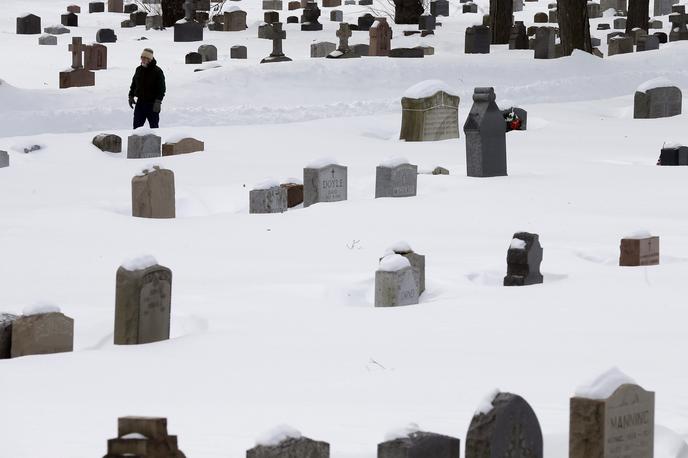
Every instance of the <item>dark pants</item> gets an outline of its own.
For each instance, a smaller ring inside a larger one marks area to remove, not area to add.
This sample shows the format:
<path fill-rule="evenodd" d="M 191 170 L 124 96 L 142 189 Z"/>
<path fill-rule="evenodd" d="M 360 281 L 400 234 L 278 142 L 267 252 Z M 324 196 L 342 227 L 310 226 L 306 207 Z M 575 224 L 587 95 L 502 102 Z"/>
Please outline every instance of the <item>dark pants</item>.
<path fill-rule="evenodd" d="M 159 113 L 153 113 L 153 102 L 138 101 L 135 106 L 134 113 L 133 128 L 135 129 L 144 125 L 146 120 L 148 120 L 150 128 L 159 128 Z"/>

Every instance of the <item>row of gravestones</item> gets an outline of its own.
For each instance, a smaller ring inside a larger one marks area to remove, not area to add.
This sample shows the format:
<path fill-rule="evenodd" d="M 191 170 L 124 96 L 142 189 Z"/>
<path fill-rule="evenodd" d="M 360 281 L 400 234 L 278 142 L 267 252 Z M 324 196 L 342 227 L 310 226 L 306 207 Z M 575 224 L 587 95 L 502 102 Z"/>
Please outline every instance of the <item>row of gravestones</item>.
<path fill-rule="evenodd" d="M 649 458 L 654 457 L 655 393 L 629 382 L 614 384 L 611 392 L 602 397 L 577 394 L 570 398 L 569 447 L 569 458 L 618 457 Z M 464 458 L 491 458 L 512 457 L 543 458 L 543 438 L 540 423 L 533 409 L 524 398 L 516 394 L 495 390 L 476 410 L 467 431 Z M 186 456 L 179 450 L 177 436 L 168 435 L 166 417 L 119 417 L 118 422 L 118 436 L 107 441 L 107 453 L 103 458 L 118 458 L 136 455 L 142 450 L 152 450 L 144 455 L 148 458 L 182 458 Z M 392 434 L 377 446 L 377 458 L 461 458 L 461 444 L 458 438 L 420 430 L 416 425 L 409 425 L 404 432 Z M 283 426 L 272 431 L 269 439 L 246 451 L 246 458 L 330 458 L 330 443 L 311 439 L 290 427 Z"/>

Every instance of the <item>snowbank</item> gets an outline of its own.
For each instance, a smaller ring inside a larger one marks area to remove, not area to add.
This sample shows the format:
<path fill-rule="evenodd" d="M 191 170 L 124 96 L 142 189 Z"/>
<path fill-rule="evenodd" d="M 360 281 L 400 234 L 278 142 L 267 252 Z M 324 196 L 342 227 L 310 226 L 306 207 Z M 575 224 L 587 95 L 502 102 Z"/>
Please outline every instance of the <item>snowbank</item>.
<path fill-rule="evenodd" d="M 493 407 L 492 402 L 500 392 L 500 391 L 497 387 L 491 391 L 481 400 L 476 409 L 474 413 L 475 416 L 482 414 L 487 414 L 491 411 Z"/>
<path fill-rule="evenodd" d="M 121 267 L 129 271 L 142 270 L 157 264 L 157 260 L 151 255 L 142 255 L 137 257 L 128 259 L 124 261 L 121 265 Z"/>
<path fill-rule="evenodd" d="M 612 395 L 622 384 L 635 384 L 636 382 L 617 368 L 613 367 L 585 385 L 579 386 L 575 391 L 574 396 L 590 399 L 599 400 L 605 399 Z"/>
<path fill-rule="evenodd" d="M 638 92 L 645 92 L 652 89 L 663 87 L 672 87 L 677 85 L 672 82 L 664 77 L 658 77 L 647 81 L 638 86 L 636 90 Z"/>
<path fill-rule="evenodd" d="M 385 256 L 389 254 L 401 253 L 405 253 L 413 251 L 409 243 L 405 241 L 397 241 L 386 249 L 384 255 Z"/>
<path fill-rule="evenodd" d="M 420 431 L 420 428 L 418 424 L 412 422 L 397 428 L 392 429 L 385 434 L 385 441 L 390 441 L 407 437 L 413 433 Z"/>
<path fill-rule="evenodd" d="M 410 262 L 404 257 L 398 254 L 391 254 L 382 258 L 379 264 L 378 271 L 391 272 L 395 272 L 410 266 Z"/>
<path fill-rule="evenodd" d="M 443 91 L 451 95 L 458 96 L 458 92 L 452 88 L 442 80 L 425 80 L 410 87 L 404 92 L 403 97 L 410 98 L 422 98 L 429 97 L 440 91 Z"/>
<path fill-rule="evenodd" d="M 61 311 L 59 307 L 55 305 L 47 303 L 38 303 L 31 305 L 24 308 L 22 314 L 26 316 L 42 314 L 51 313 L 60 313 Z"/>
<path fill-rule="evenodd" d="M 267 431 L 256 439 L 256 445 L 267 446 L 274 446 L 289 438 L 301 438 L 302 436 L 301 432 L 290 426 L 285 424 L 281 424 Z"/>

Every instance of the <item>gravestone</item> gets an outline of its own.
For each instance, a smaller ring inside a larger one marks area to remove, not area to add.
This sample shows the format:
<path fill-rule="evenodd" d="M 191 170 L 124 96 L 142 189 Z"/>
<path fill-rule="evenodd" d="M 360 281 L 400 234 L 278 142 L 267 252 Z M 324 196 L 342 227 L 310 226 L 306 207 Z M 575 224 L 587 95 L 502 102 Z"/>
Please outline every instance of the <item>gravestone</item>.
<path fill-rule="evenodd" d="M 647 51 L 654 50 L 659 50 L 659 38 L 653 35 L 645 36 L 639 38 L 637 42 L 636 49 L 637 52 Z"/>
<path fill-rule="evenodd" d="M 161 169 L 156 165 L 151 169 L 146 169 L 140 174 L 132 178 L 132 216 L 146 218 L 175 218 L 175 197 L 174 174 L 171 170 Z"/>
<path fill-rule="evenodd" d="M 364 31 L 369 31 L 376 19 L 372 14 L 367 13 L 357 18 L 357 22 L 358 28 L 355 30 Z"/>
<path fill-rule="evenodd" d="M 131 416 L 118 418 L 118 437 L 107 441 L 107 454 L 104 458 L 121 458 L 138 456 L 148 458 L 185 458 L 185 454 L 179 450 L 177 436 L 168 434 L 166 418 L 158 417 L 138 417 Z"/>
<path fill-rule="evenodd" d="M 666 44 L 668 40 L 666 33 L 662 32 L 656 32 L 652 35 L 656 37 L 657 37 L 658 40 L 660 44 Z"/>
<path fill-rule="evenodd" d="M 462 9 L 462 13 L 478 13 L 478 5 L 472 2 L 468 2 L 463 4 Z"/>
<path fill-rule="evenodd" d="M 287 189 L 281 186 L 277 183 L 266 183 L 263 185 L 259 185 L 250 191 L 249 196 L 249 213 L 253 214 L 276 213 L 284 212 L 288 209 L 287 194 Z"/>
<path fill-rule="evenodd" d="M 64 26 L 73 27 L 77 27 L 78 25 L 78 15 L 71 13 L 61 14 L 61 24 Z"/>
<path fill-rule="evenodd" d="M 145 26 L 146 24 L 146 20 L 148 13 L 145 11 L 137 11 L 130 14 L 130 20 L 134 25 L 135 26 Z"/>
<path fill-rule="evenodd" d="M 500 392 L 492 399 L 490 408 L 476 413 L 471 422 L 466 437 L 466 443 L 465 458 L 500 458 L 504 457 L 543 458 L 543 441 L 542 434 L 538 419 L 530 405 L 520 396 L 510 393 Z"/>
<path fill-rule="evenodd" d="M 130 14 L 137 11 L 139 6 L 133 3 L 131 3 L 129 4 L 124 5 L 124 13 L 126 14 Z"/>
<path fill-rule="evenodd" d="M 287 207 L 292 208 L 299 205 L 303 203 L 304 188 L 303 184 L 295 183 L 284 183 L 280 185 L 286 190 L 287 194 Z"/>
<path fill-rule="evenodd" d="M 122 149 L 122 140 L 119 136 L 112 134 L 99 134 L 93 138 L 92 143 L 94 145 L 102 151 L 105 152 L 120 153 Z"/>
<path fill-rule="evenodd" d="M 336 34 L 339 40 L 339 44 L 336 50 L 330 53 L 325 57 L 330 58 L 335 58 L 339 59 L 346 58 L 357 58 L 362 57 L 356 53 L 349 47 L 348 40 L 352 34 L 349 24 L 345 22 L 339 24 Z"/>
<path fill-rule="evenodd" d="M 322 3 L 323 7 L 330 8 L 337 7 L 341 6 L 341 0 L 322 0 Z"/>
<path fill-rule="evenodd" d="M 114 43 L 117 41 L 117 37 L 113 29 L 99 29 L 96 34 L 96 43 Z"/>
<path fill-rule="evenodd" d="M 410 263 L 420 296 L 425 290 L 425 256 L 417 253 L 405 242 L 400 242 L 387 250 L 388 254 L 397 254 L 407 259 Z M 447 170 L 440 167 L 437 168 L 442 170 L 442 171 L 447 173 L 440 173 L 442 174 L 449 174 Z"/>
<path fill-rule="evenodd" d="M 16 315 L 5 313 L 0 313 L 0 359 L 7 359 L 11 358 L 12 327 L 13 322 L 17 317 Z"/>
<path fill-rule="evenodd" d="M 288 2 L 288 10 L 291 11 L 302 8 L 301 7 L 301 2 L 299 1 L 292 1 Z"/>
<path fill-rule="evenodd" d="M 279 12 L 275 11 L 266 11 L 268 12 L 264 12 L 264 22 L 268 24 L 271 24 L 275 22 L 279 22 Z"/>
<path fill-rule="evenodd" d="M 145 21 L 145 30 L 163 30 L 163 19 L 161 15 L 147 15 Z"/>
<path fill-rule="evenodd" d="M 655 394 L 633 384 L 622 384 L 607 399 L 589 399 L 581 397 L 571 397 L 570 405 L 569 458 L 588 458 L 592 457 L 613 458 L 619 457 L 652 458 L 654 446 L 654 426 Z"/>
<path fill-rule="evenodd" d="M 195 13 L 195 9 L 193 0 L 186 0 L 184 3 L 185 17 L 183 20 L 177 21 L 174 25 L 174 42 L 186 42 L 203 41 L 203 32 L 204 28 L 202 24 L 196 21 L 194 13 Z"/>
<path fill-rule="evenodd" d="M 342 22 L 343 20 L 343 12 L 340 10 L 334 10 L 330 11 L 330 21 L 335 22 Z"/>
<path fill-rule="evenodd" d="M 434 17 L 442 16 L 449 17 L 449 0 L 435 0 L 430 3 L 430 12 Z"/>
<path fill-rule="evenodd" d="M 84 68 L 87 70 L 102 70 L 107 69 L 107 47 L 101 44 L 95 43 L 95 44 L 84 46 Z"/>
<path fill-rule="evenodd" d="M 148 258 L 124 264 L 118 268 L 116 275 L 116 291 L 114 345 L 126 345 L 150 343 L 169 339 L 170 329 L 172 271 L 168 268 L 157 264 L 154 259 Z"/>
<path fill-rule="evenodd" d="M 318 31 L 323 29 L 322 24 L 318 22 L 321 12 L 318 7 L 317 2 L 313 1 L 309 1 L 303 11 L 301 19 L 301 31 Z"/>
<path fill-rule="evenodd" d="M 631 30 L 628 34 L 632 39 L 634 45 L 637 44 L 638 40 L 643 37 L 647 37 L 647 33 L 645 30 L 636 27 Z"/>
<path fill-rule="evenodd" d="M 127 156 L 128 159 L 152 158 L 161 156 L 161 137 L 153 134 L 141 134 L 135 133 L 128 137 Z"/>
<path fill-rule="evenodd" d="M 659 237 L 655 236 L 632 236 L 621 239 L 620 248 L 620 255 L 619 266 L 637 266 L 658 265 L 660 260 L 659 255 Z"/>
<path fill-rule="evenodd" d="M 465 48 L 464 50 L 465 54 L 475 54 L 473 53 L 485 54 L 490 52 L 491 34 L 489 26 L 481 25 L 474 25 L 465 29 Z"/>
<path fill-rule="evenodd" d="M 230 58 L 235 59 L 247 59 L 247 50 L 246 46 L 240 45 L 235 45 L 230 48 Z"/>
<path fill-rule="evenodd" d="M 482 177 L 503 176 L 507 175 L 505 134 L 506 130 L 504 119 L 495 101 L 496 97 L 493 88 L 489 87 L 485 88 L 479 87 L 474 90 L 472 107 L 464 125 L 464 130 L 466 137 L 466 151 L 467 175 L 473 177 Z"/>
<path fill-rule="evenodd" d="M 673 3 L 672 0 L 654 0 L 654 16 L 662 16 L 667 15 L 671 13 L 671 8 Z"/>
<path fill-rule="evenodd" d="M 198 47 L 198 52 L 202 57 L 203 62 L 212 61 L 217 61 L 217 48 L 213 45 L 202 45 Z"/>
<path fill-rule="evenodd" d="M 108 6 L 107 8 L 108 12 L 115 13 L 124 13 L 124 1 L 122 0 L 108 0 Z"/>
<path fill-rule="evenodd" d="M 16 34 L 41 34 L 41 18 L 33 14 L 26 14 L 26 15 L 16 18 Z"/>
<path fill-rule="evenodd" d="M 67 28 L 61 25 L 55 25 L 53 26 L 46 27 L 45 26 L 44 31 L 45 34 L 58 35 L 70 33 L 72 32 Z"/>
<path fill-rule="evenodd" d="M 529 49 L 528 37 L 526 31 L 526 27 L 522 21 L 516 21 L 511 29 L 509 41 L 509 49 Z"/>
<path fill-rule="evenodd" d="M 203 60 L 203 56 L 200 53 L 196 52 L 190 52 L 185 55 L 185 64 L 202 64 Z"/>
<path fill-rule="evenodd" d="M 597 26 L 597 30 L 610 30 L 611 28 L 610 24 L 606 23 L 599 23 Z"/>
<path fill-rule="evenodd" d="M 504 286 L 522 286 L 543 283 L 543 277 L 540 272 L 540 267 L 543 255 L 543 250 L 539 242 L 539 235 L 525 232 L 519 232 L 514 234 L 507 253 L 507 274 L 504 278 L 503 282 Z"/>
<path fill-rule="evenodd" d="M 616 30 L 625 30 L 626 26 L 627 19 L 624 17 L 618 17 L 613 20 L 613 28 Z"/>
<path fill-rule="evenodd" d="M 304 194 L 304 208 L 320 202 L 334 202 L 347 200 L 347 167 L 333 163 L 321 165 L 317 164 L 304 168 L 303 172 Z"/>
<path fill-rule="evenodd" d="M 595 3 L 591 1 L 587 1 L 587 8 L 588 16 L 590 19 L 603 17 L 602 16 L 602 12 L 601 11 L 600 4 L 599 3 Z"/>
<path fill-rule="evenodd" d="M 673 42 L 674 41 L 688 40 L 688 15 L 685 14 L 685 5 L 674 5 L 672 8 L 672 12 L 669 16 L 669 20 L 671 23 L 671 31 L 669 37 L 669 41 Z"/>
<path fill-rule="evenodd" d="M 660 29 L 660 31 L 663 27 L 663 24 L 661 20 L 652 20 L 648 22 L 648 28 L 651 29 Z"/>
<path fill-rule="evenodd" d="M 555 38 L 555 29 L 552 27 L 539 27 L 536 32 L 534 44 L 534 59 L 552 59 L 556 57 Z"/>
<path fill-rule="evenodd" d="M 388 56 L 391 46 L 392 30 L 388 23 L 386 18 L 378 17 L 369 30 L 369 56 Z"/>
<path fill-rule="evenodd" d="M 369 6 L 373 5 L 373 0 L 359 0 L 358 5 L 361 6 Z"/>
<path fill-rule="evenodd" d="M 409 261 L 401 255 L 393 254 L 384 257 L 380 262 L 378 269 L 375 274 L 375 307 L 391 307 L 417 304 L 419 301 L 419 295 L 418 286 Z"/>
<path fill-rule="evenodd" d="M 170 156 L 204 151 L 204 142 L 203 142 L 191 137 L 187 137 L 173 142 L 167 142 L 162 145 L 162 156 Z"/>
<path fill-rule="evenodd" d="M 666 166 L 671 166 L 688 165 L 688 146 L 686 146 L 675 144 L 664 145 L 660 152 L 660 157 L 657 165 Z M 2 160 L 0 157 L 0 168 L 2 165 Z"/>
<path fill-rule="evenodd" d="M 442 90 L 437 90 L 434 94 L 427 97 L 418 98 L 402 97 L 401 103 L 402 107 L 402 119 L 400 139 L 407 141 L 434 141 L 459 138 L 458 118 L 459 96 L 450 94 Z M 408 92 L 414 92 L 414 86 Z"/>
<path fill-rule="evenodd" d="M 327 42 L 318 42 L 310 44 L 310 58 L 324 58 L 329 54 L 335 51 L 336 47 L 335 43 Z"/>
<path fill-rule="evenodd" d="M 555 8 L 548 10 L 548 22 L 553 23 L 557 23 L 558 21 L 558 12 L 556 8 Z"/>
<path fill-rule="evenodd" d="M 278 23 L 269 24 L 269 33 L 268 38 L 272 40 L 273 48 L 272 53 L 266 58 L 262 59 L 260 63 L 267 63 L 291 61 L 291 59 L 285 56 L 282 49 L 282 40 L 286 39 L 286 31 L 282 31 L 282 23 Z"/>
<path fill-rule="evenodd" d="M 423 2 L 420 0 L 394 0 L 395 8 L 395 13 L 394 20 L 395 24 L 418 24 L 418 19 L 424 12 Z"/>
<path fill-rule="evenodd" d="M 95 86 L 95 73 L 92 72 L 83 68 L 82 57 L 85 47 L 82 43 L 82 37 L 73 37 L 72 42 L 68 47 L 69 51 L 72 52 L 72 64 L 70 70 L 59 73 L 59 88 L 66 88 L 90 86 Z"/>
<path fill-rule="evenodd" d="M 105 11 L 105 6 L 104 2 L 90 2 L 89 5 L 89 13 L 101 13 Z"/>
<path fill-rule="evenodd" d="M 538 23 L 547 23 L 549 19 L 548 14 L 543 12 L 539 12 L 534 15 L 534 19 L 533 22 Z"/>
<path fill-rule="evenodd" d="M 74 320 L 59 312 L 50 312 L 31 315 L 23 315 L 18 317 L 12 322 L 11 341 L 11 357 L 13 358 L 30 355 L 60 353 L 73 351 Z"/>
<path fill-rule="evenodd" d="M 246 458 L 330 458 L 329 444 L 321 441 L 316 441 L 306 437 L 299 437 L 297 438 L 289 437 L 274 445 L 258 445 L 253 448 L 246 451 Z"/>
<path fill-rule="evenodd" d="M 299 18 L 296 16 L 288 16 L 287 19 L 287 24 L 298 24 L 299 22 Z"/>
<path fill-rule="evenodd" d="M 355 55 L 360 57 L 364 56 L 368 56 L 370 51 L 370 48 L 368 44 L 359 43 L 352 46 L 351 45 L 351 50 Z"/>
<path fill-rule="evenodd" d="M 282 0 L 263 0 L 262 5 L 262 9 L 265 10 L 282 10 L 283 8 L 282 4 Z"/>
<path fill-rule="evenodd" d="M 57 45 L 57 37 L 53 35 L 41 35 L 38 40 L 38 44 L 41 45 Z"/>
<path fill-rule="evenodd" d="M 607 11 L 609 9 L 613 9 L 617 12 L 627 13 L 627 0 L 600 0 L 600 8 L 601 12 Z"/>
<path fill-rule="evenodd" d="M 130 20 L 125 20 L 121 22 L 121 28 L 132 28 L 136 27 L 136 26 L 135 22 L 129 19 Z"/>
<path fill-rule="evenodd" d="M 512 0 L 512 12 L 518 12 L 523 11 L 524 5 L 524 0 Z"/>
<path fill-rule="evenodd" d="M 652 80 L 640 86 L 636 91 L 634 97 L 634 119 L 650 119 L 675 116 L 681 114 L 682 108 L 682 94 L 680 89 L 667 81 Z M 657 81 L 656 85 L 653 81 Z"/>
<path fill-rule="evenodd" d="M 460 440 L 456 438 L 429 432 L 415 431 L 404 437 L 394 439 L 378 444 L 377 451 L 377 458 L 420 458 L 424 457 L 449 458 L 460 458 Z"/>
<path fill-rule="evenodd" d="M 436 20 L 434 16 L 430 15 L 424 15 L 419 17 L 419 29 L 421 30 L 428 31 L 432 31 L 436 29 Z"/>
<path fill-rule="evenodd" d="M 390 197 L 406 197 L 415 196 L 417 191 L 417 166 L 406 163 L 400 163 L 398 164 L 382 164 L 376 167 L 376 175 L 375 198 Z"/>
<path fill-rule="evenodd" d="M 82 13 L 81 12 L 81 10 L 80 6 L 76 5 L 70 5 L 66 7 L 67 12 L 78 14 Z"/>
<path fill-rule="evenodd" d="M 246 19 L 247 13 L 237 8 L 229 12 L 224 12 L 224 18 L 223 31 L 242 31 L 247 28 Z"/>

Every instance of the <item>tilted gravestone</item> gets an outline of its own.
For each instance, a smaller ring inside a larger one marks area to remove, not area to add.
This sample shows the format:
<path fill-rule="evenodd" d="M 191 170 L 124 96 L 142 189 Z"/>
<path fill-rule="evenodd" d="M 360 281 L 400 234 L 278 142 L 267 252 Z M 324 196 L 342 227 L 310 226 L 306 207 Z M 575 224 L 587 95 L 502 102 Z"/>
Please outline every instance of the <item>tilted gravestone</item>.
<path fill-rule="evenodd" d="M 396 161 L 384 163 L 376 167 L 376 175 L 375 198 L 392 197 L 406 197 L 415 196 L 417 191 L 417 165 L 412 165 L 405 161 Z"/>
<path fill-rule="evenodd" d="M 419 295 L 425 291 L 425 255 L 417 254 L 406 242 L 399 242 L 388 249 L 386 254 L 397 254 L 402 256 L 408 260 L 412 268 L 414 277 L 418 288 Z"/>
<path fill-rule="evenodd" d="M 388 23 L 386 18 L 378 17 L 370 28 L 369 31 L 369 56 L 388 56 L 391 48 L 392 30 Z"/>
<path fill-rule="evenodd" d="M 1 151 L 0 149 L 0 168 L 8 167 L 9 165 L 9 156 L 7 152 L 5 151 Z"/>
<path fill-rule="evenodd" d="M 39 45 L 57 45 L 57 37 L 53 35 L 41 35 L 38 40 Z"/>
<path fill-rule="evenodd" d="M 287 207 L 292 208 L 303 203 L 304 188 L 303 184 L 297 183 L 284 183 L 280 185 L 287 190 Z"/>
<path fill-rule="evenodd" d="M 506 127 L 504 119 L 495 101 L 496 97 L 493 88 L 475 88 L 473 96 L 473 104 L 464 126 L 464 130 L 466 137 L 466 151 L 467 175 L 473 177 L 484 177 L 503 176 L 507 175 L 506 154 Z"/>
<path fill-rule="evenodd" d="M 537 417 L 529 404 L 520 396 L 510 393 L 498 392 L 491 401 L 489 406 L 484 406 L 481 411 L 477 412 L 471 422 L 466 437 L 466 443 L 465 458 L 493 458 L 514 457 L 543 458 L 543 441 L 541 429 Z"/>
<path fill-rule="evenodd" d="M 249 213 L 254 214 L 277 213 L 285 212 L 288 208 L 287 193 L 287 189 L 283 187 L 277 182 L 265 182 L 254 187 L 249 194 Z"/>
<path fill-rule="evenodd" d="M 204 142 L 203 142 L 191 137 L 187 137 L 172 142 L 168 141 L 162 145 L 162 156 L 170 156 L 204 151 Z"/>
<path fill-rule="evenodd" d="M 99 29 L 96 34 L 96 43 L 114 43 L 117 41 L 117 37 L 113 29 Z"/>
<path fill-rule="evenodd" d="M 151 458 L 185 458 L 185 454 L 179 450 L 177 436 L 168 434 L 166 418 L 158 417 L 143 417 L 131 416 L 118 418 L 118 437 L 107 441 L 107 453 L 104 458 L 122 458 L 136 456 Z"/>
<path fill-rule="evenodd" d="M 647 235 L 630 236 L 621 239 L 619 265 L 622 266 L 639 266 L 658 265 L 660 260 L 659 255 L 659 237 Z"/>
<path fill-rule="evenodd" d="M 247 50 L 246 46 L 240 45 L 235 45 L 230 48 L 230 58 L 233 59 L 247 59 Z"/>
<path fill-rule="evenodd" d="M 336 44 L 329 42 L 324 41 L 326 42 L 321 42 L 311 43 L 310 48 L 310 58 L 323 58 L 336 50 Z"/>
<path fill-rule="evenodd" d="M 145 257 L 125 263 L 118 268 L 116 276 L 116 296 L 114 341 L 116 345 L 141 344 L 170 339 L 171 290 L 172 274 L 170 269 L 160 265 L 151 257 Z"/>
<path fill-rule="evenodd" d="M 92 143 L 102 151 L 116 153 L 120 153 L 122 149 L 122 140 L 119 136 L 112 134 L 99 134 L 93 138 Z"/>
<path fill-rule="evenodd" d="M 16 315 L 5 313 L 0 313 L 0 359 L 7 359 L 11 358 L 12 325 L 13 321 L 18 317 Z"/>
<path fill-rule="evenodd" d="M 378 269 L 375 274 L 375 307 L 390 307 L 417 304 L 419 301 L 419 289 L 410 262 L 404 257 L 397 254 L 391 254 L 384 257 L 380 262 Z"/>
<path fill-rule="evenodd" d="M 669 82 L 661 79 L 647 81 L 637 89 L 634 96 L 634 119 L 644 119 L 668 117 L 680 115 L 682 110 L 682 94 L 680 89 Z"/>
<path fill-rule="evenodd" d="M 504 286 L 520 286 L 543 283 L 543 277 L 540 272 L 540 267 L 543 255 L 543 250 L 539 242 L 539 235 L 525 232 L 519 232 L 514 234 L 507 253 L 507 274 L 504 278 L 503 282 Z"/>
<path fill-rule="evenodd" d="M 68 47 L 69 51 L 72 52 L 72 64 L 70 70 L 61 72 L 59 74 L 59 88 L 66 88 L 90 86 L 95 86 L 95 73 L 83 68 L 83 54 L 85 50 L 81 37 L 72 37 L 72 43 Z"/>
<path fill-rule="evenodd" d="M 316 441 L 306 437 L 300 437 L 289 437 L 276 444 L 262 445 L 258 445 L 251 449 L 246 451 L 246 458 L 315 458 L 330 458 L 329 444 L 321 441 Z"/>
<path fill-rule="evenodd" d="M 16 34 L 41 34 L 41 18 L 33 14 L 27 14 L 20 17 L 16 18 Z"/>
<path fill-rule="evenodd" d="M 73 351 L 74 320 L 57 311 L 55 312 L 41 313 L 19 316 L 12 323 L 12 333 L 11 354 L 12 358 L 29 355 L 60 353 Z"/>
<path fill-rule="evenodd" d="M 661 150 L 658 165 L 665 166 L 683 166 L 688 165 L 688 146 L 686 146 L 675 144 L 665 144 Z"/>
<path fill-rule="evenodd" d="M 486 54 L 490 52 L 491 34 L 489 26 L 481 25 L 474 25 L 465 29 L 465 48 L 464 50 L 465 54 L 472 54 L 476 53 L 481 54 Z"/>
<path fill-rule="evenodd" d="M 347 200 L 347 167 L 333 163 L 325 164 L 320 164 L 316 163 L 304 168 L 303 172 L 304 194 L 304 208 L 316 203 L 325 202 L 334 202 Z"/>
<path fill-rule="evenodd" d="M 175 218 L 175 197 L 174 174 L 171 170 L 165 169 L 160 169 L 157 165 L 150 169 L 146 169 L 139 175 L 132 178 L 132 216 L 136 217 L 151 218 Z"/>
<path fill-rule="evenodd" d="M 402 109 L 402 120 L 400 138 L 406 141 L 435 141 L 459 138 L 458 118 L 459 96 L 440 89 L 433 89 L 431 82 L 422 82 L 408 89 L 401 101 Z M 420 85 L 425 85 L 426 90 Z"/>
<path fill-rule="evenodd" d="M 150 133 L 135 133 L 128 137 L 127 154 L 127 159 L 134 159 L 160 157 L 161 155 L 161 137 Z"/>
<path fill-rule="evenodd" d="M 378 444 L 377 449 L 377 458 L 460 458 L 460 440 L 456 438 L 429 432 L 419 431 L 415 431 L 404 437 L 397 438 Z"/>

